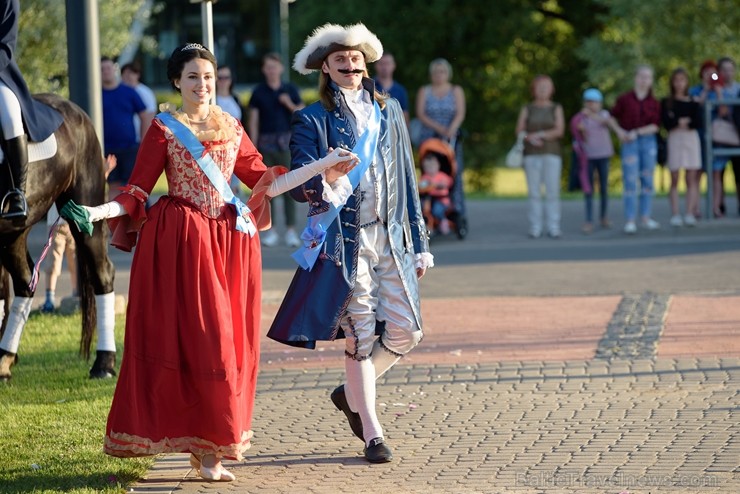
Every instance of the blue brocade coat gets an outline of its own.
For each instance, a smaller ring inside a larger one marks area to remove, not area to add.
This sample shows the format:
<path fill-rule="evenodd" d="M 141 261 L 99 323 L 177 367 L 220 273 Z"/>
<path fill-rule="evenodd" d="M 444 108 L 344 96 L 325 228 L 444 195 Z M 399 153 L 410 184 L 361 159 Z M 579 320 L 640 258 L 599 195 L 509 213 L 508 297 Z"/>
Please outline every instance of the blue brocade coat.
<path fill-rule="evenodd" d="M 288 345 L 315 349 L 316 341 L 333 340 L 344 335 L 340 327 L 340 321 L 353 294 L 359 248 L 360 216 L 359 209 L 360 191 L 357 187 L 328 229 L 321 253 L 312 270 L 298 269 L 267 336 Z M 420 205 L 411 146 L 403 113 L 397 101 L 389 98 L 381 112 L 381 123 L 375 164 L 384 166 L 387 191 L 388 233 L 391 250 L 414 313 L 418 331 L 422 328 L 418 283 L 414 262 L 416 253 L 429 252 L 428 239 Z M 327 111 L 319 101 L 294 114 L 292 125 L 291 150 L 292 168 L 297 168 L 327 155 L 329 147 L 351 149 L 356 145 L 351 124 L 347 120 L 348 109 L 339 90 L 333 82 L 330 86 L 334 92 L 335 110 Z M 323 187 L 321 177 L 317 176 L 290 192 L 297 201 L 309 202 L 309 216 L 328 210 L 329 204 L 322 200 Z M 363 86 L 373 94 L 374 87 L 371 79 L 363 79 Z"/>

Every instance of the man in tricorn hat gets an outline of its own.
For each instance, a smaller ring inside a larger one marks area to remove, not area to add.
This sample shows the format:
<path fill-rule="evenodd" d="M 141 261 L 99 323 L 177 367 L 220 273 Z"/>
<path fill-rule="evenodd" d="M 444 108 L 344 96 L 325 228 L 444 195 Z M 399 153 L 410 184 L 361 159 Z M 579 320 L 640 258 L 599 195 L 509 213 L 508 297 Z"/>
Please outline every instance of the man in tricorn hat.
<path fill-rule="evenodd" d="M 293 255 L 300 265 L 268 334 L 271 338 L 293 346 L 315 348 L 316 341 L 346 337 L 345 357 L 346 382 L 333 391 L 331 398 L 336 407 L 344 412 L 352 430 L 365 444 L 364 455 L 369 462 L 378 463 L 391 461 L 392 453 L 385 441 L 376 411 L 376 381 L 420 341 L 422 334 L 418 281 L 433 263 L 419 200 L 411 146 L 403 113 L 397 101 L 376 92 L 365 65 L 382 57 L 382 43 L 363 24 L 342 26 L 327 24 L 314 31 L 294 60 L 293 68 L 303 75 L 319 70 L 319 101 L 294 114 L 290 147 L 292 167 L 297 168 L 325 156 L 333 147 L 351 149 L 360 157 L 360 164 L 346 176 L 329 185 L 318 176 L 290 192 L 295 199 L 309 204 L 309 222 L 301 237 L 305 246 Z"/>

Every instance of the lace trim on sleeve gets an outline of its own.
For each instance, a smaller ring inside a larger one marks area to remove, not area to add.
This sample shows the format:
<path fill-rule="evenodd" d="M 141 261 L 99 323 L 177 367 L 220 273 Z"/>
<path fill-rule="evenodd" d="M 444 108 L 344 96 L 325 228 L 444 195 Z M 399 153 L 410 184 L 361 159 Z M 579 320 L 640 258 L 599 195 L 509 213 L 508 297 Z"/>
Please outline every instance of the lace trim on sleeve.
<path fill-rule="evenodd" d="M 429 252 L 419 253 L 415 254 L 415 268 L 421 268 L 426 269 L 434 267 L 434 256 Z"/>
<path fill-rule="evenodd" d="M 347 200 L 353 191 L 349 178 L 345 175 L 340 177 L 332 184 L 327 183 L 323 172 L 321 173 L 323 186 L 322 199 L 326 202 L 331 203 L 336 208 L 338 208 L 345 204 Z"/>

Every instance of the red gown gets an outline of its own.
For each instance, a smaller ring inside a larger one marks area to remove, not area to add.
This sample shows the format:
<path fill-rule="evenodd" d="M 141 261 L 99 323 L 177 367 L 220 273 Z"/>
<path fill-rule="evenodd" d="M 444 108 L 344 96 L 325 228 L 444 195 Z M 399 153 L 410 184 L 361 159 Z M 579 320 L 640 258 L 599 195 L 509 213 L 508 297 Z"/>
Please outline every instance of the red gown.
<path fill-rule="evenodd" d="M 132 264 L 122 364 L 106 428 L 104 450 L 109 455 L 121 457 L 144 456 L 170 452 L 214 453 L 229 458 L 242 459 L 242 453 L 250 446 L 253 407 L 258 369 L 261 290 L 261 254 L 258 234 L 252 237 L 235 229 L 236 215 L 234 207 L 226 204 L 188 152 L 164 125 L 155 120 L 142 142 L 129 184 L 117 199 L 130 214 L 110 221 L 114 245 L 127 251 L 137 244 Z M 274 179 L 239 122 L 213 106 L 210 113 L 220 129 L 196 134 L 228 180 L 233 173 L 250 188 L 259 190 Z M 143 203 L 164 169 L 170 191 L 146 211 Z M 180 114 L 175 114 L 184 124 L 188 121 Z"/>

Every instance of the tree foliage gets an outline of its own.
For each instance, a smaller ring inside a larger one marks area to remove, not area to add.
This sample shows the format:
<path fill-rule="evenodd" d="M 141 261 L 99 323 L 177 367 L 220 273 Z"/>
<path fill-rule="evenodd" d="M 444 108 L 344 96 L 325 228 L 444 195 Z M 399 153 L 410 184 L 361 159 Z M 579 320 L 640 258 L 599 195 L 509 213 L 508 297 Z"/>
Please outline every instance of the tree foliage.
<path fill-rule="evenodd" d="M 343 23 L 363 22 L 378 35 L 387 51 L 394 52 L 398 66 L 395 78 L 407 87 L 414 101 L 417 88 L 428 82 L 428 64 L 433 58 L 444 57 L 454 66 L 454 81 L 465 89 L 467 100 L 467 117 L 464 126 L 468 132 L 466 167 L 475 169 L 490 166 L 499 161 L 513 141 L 514 123 L 518 110 L 529 98 L 529 83 L 537 73 L 548 73 L 554 80 L 557 100 L 563 104 L 567 119 L 579 109 L 581 91 L 590 86 L 600 86 L 610 103 L 619 93 L 631 89 L 634 69 L 638 63 L 648 63 L 656 68 L 656 94 L 665 94 L 668 75 L 676 66 L 685 66 L 694 77 L 703 59 L 727 55 L 738 58 L 736 26 L 740 25 L 740 9 L 737 1 L 708 0 L 703 2 L 678 2 L 666 0 L 499 0 L 492 2 L 469 0 L 423 0 L 360 2 L 340 2 L 324 0 L 300 0 L 291 6 L 291 54 L 296 52 L 312 29 L 326 22 Z"/>
<path fill-rule="evenodd" d="M 410 0 L 403 2 L 384 1 L 368 3 L 314 0 L 296 2 L 291 8 L 291 53 L 296 53 L 311 30 L 327 21 L 342 24 L 362 22 L 378 35 L 387 51 L 393 52 L 397 63 L 396 79 L 408 88 L 413 105 L 418 88 L 429 82 L 428 65 L 433 58 L 444 57 L 452 63 L 454 74 L 453 81 L 464 88 L 467 101 L 467 116 L 464 127 L 467 132 L 466 167 L 473 170 L 492 165 L 513 142 L 515 117 L 520 107 L 529 98 L 528 85 L 536 73 L 548 73 L 554 78 L 560 100 L 576 101 L 578 97 L 561 88 L 579 88 L 587 64 L 575 55 L 581 36 L 594 32 L 599 24 L 590 13 L 601 8 L 588 0 L 535 1 L 505 0 L 482 2 L 471 0 Z M 588 4 L 590 12 L 581 7 Z"/>
<path fill-rule="evenodd" d="M 19 19 L 19 32 L 17 61 L 27 83 L 32 92 L 56 92 L 63 95 L 68 95 L 67 40 L 65 0 L 24 0 L 21 4 L 21 13 Z M 143 0 L 99 0 L 98 10 L 100 31 L 99 33 L 101 54 L 117 55 L 127 43 L 130 35 L 128 29 Z"/>
<path fill-rule="evenodd" d="M 585 39 L 578 51 L 578 56 L 589 62 L 586 73 L 589 79 L 613 98 L 618 92 L 631 87 L 634 68 L 638 63 L 646 63 L 654 67 L 656 75 L 656 93 L 668 94 L 668 78 L 672 70 L 680 66 L 688 70 L 694 84 L 699 82 L 698 70 L 703 61 L 726 55 L 736 57 L 738 53 L 737 28 L 740 23 L 740 4 L 736 1 L 709 0 L 704 2 L 674 2 L 670 0 L 655 0 L 651 2 L 636 0 L 596 0 L 600 4 L 609 7 L 607 13 L 600 16 L 605 28 Z"/>

